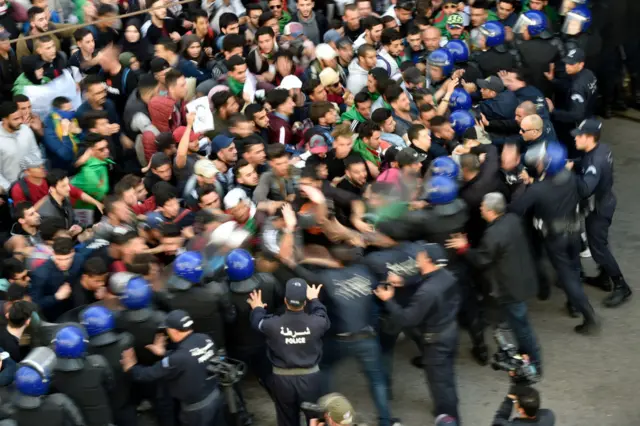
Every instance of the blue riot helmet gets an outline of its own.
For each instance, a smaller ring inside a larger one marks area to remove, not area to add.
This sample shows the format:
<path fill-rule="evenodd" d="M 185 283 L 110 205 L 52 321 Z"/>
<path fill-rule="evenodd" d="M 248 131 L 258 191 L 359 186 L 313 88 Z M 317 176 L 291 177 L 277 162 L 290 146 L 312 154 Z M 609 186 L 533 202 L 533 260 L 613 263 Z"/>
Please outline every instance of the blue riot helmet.
<path fill-rule="evenodd" d="M 460 40 L 455 40 L 455 39 L 450 41 L 445 45 L 445 49 L 447 49 L 451 55 L 455 63 L 460 63 L 467 62 L 469 58 L 469 49 L 464 41 Z"/>
<path fill-rule="evenodd" d="M 442 176 L 455 180 L 457 180 L 459 173 L 459 167 L 457 163 L 450 157 L 446 156 L 442 156 L 434 159 L 430 166 L 431 173 L 431 177 Z"/>
<path fill-rule="evenodd" d="M 473 116 L 469 111 L 463 110 L 458 110 L 451 113 L 449 117 L 449 121 L 451 124 L 457 136 L 461 137 L 467 129 L 475 126 L 475 120 Z"/>
<path fill-rule="evenodd" d="M 225 263 L 227 275 L 230 281 L 243 281 L 252 277 L 255 269 L 255 263 L 251 254 L 247 251 L 243 249 L 234 249 L 226 255 Z"/>
<path fill-rule="evenodd" d="M 551 142 L 547 143 L 541 142 L 529 148 L 525 154 L 525 164 L 530 167 L 535 168 L 541 167 L 540 172 L 549 176 L 553 176 L 562 171 L 565 167 L 567 160 L 567 150 L 565 146 L 557 142 Z"/>
<path fill-rule="evenodd" d="M 50 384 L 50 378 L 46 376 L 43 376 L 37 371 L 31 367 L 27 366 L 21 366 L 17 371 L 15 377 L 16 390 L 22 394 L 27 396 L 38 397 L 46 395 L 48 393 Z"/>
<path fill-rule="evenodd" d="M 443 80 L 453 72 L 454 68 L 454 62 L 451 54 L 446 48 L 439 48 L 429 54 L 427 59 L 428 77 L 433 81 L 438 82 Z M 441 69 L 442 75 L 438 75 L 437 69 Z"/>
<path fill-rule="evenodd" d="M 113 331 L 115 328 L 115 320 L 112 312 L 107 308 L 103 306 L 92 306 L 82 311 L 80 315 L 81 323 L 84 327 L 90 339 L 90 343 L 95 346 L 104 346 L 116 342 L 118 339 L 118 335 Z"/>
<path fill-rule="evenodd" d="M 467 110 L 471 109 L 472 105 L 472 100 L 471 96 L 465 89 L 460 87 L 456 87 L 453 91 L 450 97 L 449 103 L 449 107 L 451 111 L 463 110 Z"/>
<path fill-rule="evenodd" d="M 592 20 L 591 12 L 587 6 L 581 5 L 577 6 L 567 13 L 563 26 L 562 32 L 569 35 L 577 35 L 588 30 L 591 24 Z"/>
<path fill-rule="evenodd" d="M 109 291 L 112 294 L 118 296 L 122 295 L 125 290 L 126 286 L 130 280 L 136 276 L 136 274 L 129 272 L 116 272 L 110 276 L 108 283 Z"/>
<path fill-rule="evenodd" d="M 39 397 L 47 394 L 49 390 L 50 380 L 56 364 L 56 356 L 53 350 L 48 347 L 41 346 L 33 349 L 29 353 L 21 362 L 15 376 L 15 382 L 16 388 L 22 396 L 31 397 Z M 31 403 L 38 403 L 34 400 L 30 400 Z"/>
<path fill-rule="evenodd" d="M 149 282 L 140 276 L 133 277 L 135 278 L 130 279 L 120 297 L 121 304 L 128 310 L 124 312 L 130 320 L 137 322 L 142 322 L 149 318 L 151 315 L 152 290 Z"/>
<path fill-rule="evenodd" d="M 530 10 L 522 14 L 521 14 L 513 28 L 513 32 L 516 34 L 522 34 L 526 30 L 531 37 L 536 37 L 546 30 L 548 25 L 546 16 L 542 12 L 535 10 Z"/>
<path fill-rule="evenodd" d="M 201 253 L 193 251 L 188 251 L 177 256 L 173 264 L 173 274 L 169 279 L 167 285 L 170 288 L 181 290 L 187 290 L 195 284 L 199 284 L 200 283 L 204 273 L 203 264 L 203 257 Z"/>
<path fill-rule="evenodd" d="M 486 47 L 486 48 L 498 46 L 504 44 L 505 40 L 505 32 L 503 24 L 497 21 L 489 21 L 479 27 L 479 34 L 484 37 L 484 46 L 482 46 L 478 43 L 474 41 L 474 45 L 481 47 Z"/>
<path fill-rule="evenodd" d="M 57 332 L 53 341 L 55 353 L 57 357 L 56 370 L 65 371 L 77 371 L 82 369 L 84 365 L 83 361 L 86 354 L 87 341 L 83 331 L 79 326 L 70 325 L 62 328 Z"/>
<path fill-rule="evenodd" d="M 435 176 L 430 179 L 427 186 L 426 201 L 432 205 L 442 205 L 451 203 L 456 200 L 458 193 L 458 186 L 455 180 L 449 177 L 443 176 Z"/>

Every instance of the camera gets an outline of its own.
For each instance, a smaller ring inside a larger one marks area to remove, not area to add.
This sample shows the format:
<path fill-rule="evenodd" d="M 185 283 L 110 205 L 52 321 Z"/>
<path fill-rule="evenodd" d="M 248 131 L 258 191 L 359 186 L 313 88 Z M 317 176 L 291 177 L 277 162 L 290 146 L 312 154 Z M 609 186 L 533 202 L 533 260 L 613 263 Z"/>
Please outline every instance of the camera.
<path fill-rule="evenodd" d="M 231 386 L 241 381 L 246 373 L 246 365 L 244 362 L 234 359 L 226 357 L 224 350 L 219 350 L 211 359 L 207 367 L 207 371 L 218 380 L 221 386 Z"/>
<path fill-rule="evenodd" d="M 510 373 L 513 382 L 519 384 L 532 384 L 537 382 L 540 378 L 535 365 L 531 364 L 528 358 L 526 358 L 519 354 L 515 346 L 507 340 L 501 330 L 494 331 L 494 339 L 498 347 L 498 351 L 493 355 L 493 359 L 491 365 L 494 370 L 499 371 L 506 371 Z"/>

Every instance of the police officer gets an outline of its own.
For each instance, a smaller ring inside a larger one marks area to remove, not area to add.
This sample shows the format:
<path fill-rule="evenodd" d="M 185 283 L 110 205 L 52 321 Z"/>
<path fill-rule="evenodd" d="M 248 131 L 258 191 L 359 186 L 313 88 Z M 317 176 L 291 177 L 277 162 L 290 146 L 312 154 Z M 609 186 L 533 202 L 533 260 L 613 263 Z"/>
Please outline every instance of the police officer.
<path fill-rule="evenodd" d="M 150 284 L 143 278 L 139 276 L 128 277 L 123 276 L 121 281 L 128 280 L 123 286 L 121 282 L 115 283 L 120 294 L 120 302 L 125 309 L 116 316 L 116 329 L 127 332 L 133 336 L 134 342 L 134 350 L 139 364 L 143 366 L 150 366 L 163 359 L 147 349 L 147 346 L 153 344 L 159 334 L 164 334 L 163 326 L 165 318 L 165 314 L 152 308 L 152 300 L 153 294 Z M 146 399 L 150 401 L 154 406 L 157 422 L 162 426 L 171 426 L 175 424 L 173 405 L 167 387 L 161 384 L 134 383 L 132 394 L 136 404 Z"/>
<path fill-rule="evenodd" d="M 578 191 L 581 197 L 588 200 L 587 215 L 585 220 L 587 239 L 593 260 L 601 267 L 600 275 L 588 283 L 604 288 L 610 287 L 609 280 L 613 281 L 613 291 L 604 301 L 605 307 L 617 307 L 631 297 L 632 293 L 623 276 L 616 260 L 610 250 L 608 242 L 608 232 L 616 207 L 616 198 L 613 192 L 613 162 L 611 150 L 608 146 L 599 142 L 602 123 L 594 119 L 589 119 L 582 122 L 572 133 L 575 138 L 576 148 L 585 153 L 574 167 L 578 174 Z"/>
<path fill-rule="evenodd" d="M 317 400 L 321 395 L 321 378 L 318 364 L 322 356 L 322 339 L 330 324 L 325 306 L 317 299 L 322 285 L 308 286 L 304 279 L 294 278 L 286 282 L 285 297 L 286 312 L 281 315 L 268 315 L 261 297 L 261 290 L 252 292 L 247 301 L 252 308 L 251 323 L 254 328 L 265 334 L 267 341 L 267 355 L 273 366 L 272 388 L 279 426 L 299 426 L 300 402 Z M 306 299 L 309 299 L 309 313 L 305 313 Z"/>
<path fill-rule="evenodd" d="M 551 118 L 561 141 L 568 147 L 569 155 L 573 158 L 576 153 L 573 139 L 570 135 L 570 131 L 586 118 L 593 117 L 595 110 L 597 86 L 597 80 L 593 72 L 585 68 L 585 54 L 582 49 L 577 48 L 569 50 L 563 60 L 565 65 L 568 82 L 555 80 L 553 71 L 547 73 L 547 78 L 551 79 L 555 84 L 570 87 L 557 107 L 549 103 Z"/>
<path fill-rule="evenodd" d="M 575 327 L 576 332 L 582 334 L 592 334 L 599 331 L 600 323 L 585 293 L 580 280 L 580 271 L 581 267 L 579 255 L 581 246 L 580 235 L 580 223 L 577 213 L 579 199 L 577 177 L 565 168 L 567 156 L 565 147 L 556 142 L 540 144 L 530 148 L 525 155 L 525 164 L 536 169 L 540 177 L 538 181 L 529 187 L 526 192 L 509 206 L 509 210 L 523 216 L 532 209 L 537 224 L 536 226 L 543 234 L 545 248 L 550 261 L 557 273 L 567 296 L 567 307 L 571 316 L 576 316 L 574 309 L 585 317 L 583 323 Z"/>
<path fill-rule="evenodd" d="M 553 95 L 553 88 L 549 81 L 545 78 L 545 73 L 549 71 L 550 65 L 560 61 L 564 54 L 564 47 L 561 41 L 547 31 L 547 18 L 542 12 L 534 10 L 529 10 L 521 15 L 513 29 L 515 38 L 514 44 L 518 51 L 521 59 L 523 68 L 527 73 L 528 81 L 534 86 L 540 89 L 546 97 L 551 98 Z"/>
<path fill-rule="evenodd" d="M 592 20 L 592 13 L 587 5 L 582 4 L 575 7 L 567 13 L 565 19 L 562 30 L 562 40 L 564 44 L 565 53 L 578 47 L 586 53 L 586 68 L 594 70 L 598 70 L 599 54 L 602 47 L 602 39 L 598 31 L 590 31 Z"/>
<path fill-rule="evenodd" d="M 235 249 L 228 253 L 225 259 L 226 274 L 228 278 L 229 298 L 235 310 L 234 319 L 227 324 L 227 349 L 230 356 L 245 362 L 258 378 L 262 386 L 267 387 L 268 380 L 271 375 L 271 364 L 265 356 L 266 344 L 264 335 L 251 327 L 250 317 L 252 312 L 246 301 L 252 292 L 259 289 L 262 293 L 262 300 L 266 303 L 269 313 L 276 312 L 282 304 L 284 293 L 281 286 L 271 274 L 265 273 L 255 273 L 255 261 L 250 253 L 242 249 Z"/>
<path fill-rule="evenodd" d="M 379 282 L 365 263 L 352 262 L 358 257 L 353 255 L 351 259 L 344 259 L 344 264 L 332 259 L 319 261 L 313 258 L 304 260 L 305 266 L 297 265 L 293 268 L 294 273 L 308 281 L 322 284 L 324 289 L 322 294 L 332 326 L 325 343 L 321 365 L 321 370 L 325 376 L 324 392 L 328 392 L 330 380 L 329 374 L 339 361 L 347 357 L 355 357 L 359 362 L 367 378 L 373 399 L 378 411 L 380 426 L 388 426 L 399 421 L 391 418 L 386 377 L 383 366 L 380 346 L 372 323 L 376 300 L 372 292 Z"/>
<path fill-rule="evenodd" d="M 134 350 L 130 349 L 123 352 L 122 365 L 124 371 L 130 372 L 134 381 L 147 382 L 151 383 L 159 381 L 165 381 L 172 396 L 181 403 L 181 423 L 186 426 L 198 426 L 225 425 L 224 412 L 223 408 L 224 398 L 218 387 L 218 381 L 209 375 L 207 367 L 214 354 L 215 347 L 210 337 L 204 334 L 194 332 L 193 327 L 194 323 L 187 312 L 180 310 L 173 310 L 166 316 L 166 332 L 171 340 L 177 345 L 175 350 L 167 352 L 166 347 L 166 339 L 158 339 L 148 348 L 163 359 L 150 366 L 144 366 L 138 365 Z"/>
<path fill-rule="evenodd" d="M 427 61 L 427 83 L 426 88 L 430 90 L 434 94 L 442 87 L 454 70 L 454 64 L 453 57 L 447 49 L 443 48 L 439 48 L 429 54 Z"/>
<path fill-rule="evenodd" d="M 461 40 L 449 40 L 445 46 L 445 50 L 446 48 L 452 56 L 455 64 L 455 69 L 460 69 L 464 70 L 462 78 L 468 82 L 473 82 L 478 79 L 482 78 L 482 74 L 477 64 L 470 60 L 469 48 L 465 42 Z"/>
<path fill-rule="evenodd" d="M 458 328 L 456 320 L 460 302 L 460 298 L 455 276 L 444 267 L 447 263 L 446 251 L 438 244 L 424 244 L 416 258 L 416 263 L 422 277 L 422 282 L 411 299 L 410 305 L 403 309 L 394 299 L 395 287 L 403 286 L 403 280 L 393 273 L 388 276 L 390 285 L 377 287 L 374 291 L 375 295 L 385 303 L 385 308 L 391 313 L 391 319 L 403 327 L 419 327 L 422 336 L 424 347 L 423 362 L 431 395 L 434 405 L 434 413 L 436 417 L 444 414 L 453 416 L 459 419 L 454 367 L 458 341 Z"/>
<path fill-rule="evenodd" d="M 109 392 L 115 388 L 115 379 L 106 359 L 99 355 L 87 355 L 87 342 L 84 331 L 80 327 L 71 325 L 61 328 L 56 334 L 53 342 L 57 360 L 51 385 L 57 390 L 71 398 L 83 414 L 87 426 L 105 426 L 114 424 L 110 407 Z"/>
<path fill-rule="evenodd" d="M 55 353 L 48 347 L 38 347 L 33 350 L 22 362 L 15 376 L 15 386 L 16 392 L 12 402 L 12 409 L 11 418 L 20 426 L 84 426 L 86 423 L 79 409 L 67 395 L 60 393 L 53 393 L 49 394 L 53 367 L 56 361 Z"/>
<path fill-rule="evenodd" d="M 497 75 L 499 71 L 513 69 L 520 66 L 520 58 L 517 51 L 509 49 L 505 42 L 505 33 L 504 26 L 499 22 L 493 20 L 482 25 L 478 29 L 477 38 L 471 41 L 478 50 L 473 51 L 471 59 L 478 65 L 483 77 L 487 77 L 491 75 Z M 465 78 L 466 81 L 474 82 L 477 80 L 468 80 Z"/>
<path fill-rule="evenodd" d="M 115 333 L 115 320 L 111 311 L 103 306 L 90 306 L 80 313 L 80 320 L 89 337 L 88 349 L 90 354 L 101 355 L 107 360 L 115 379 L 115 387 L 111 393 L 112 412 L 115 423 L 119 426 L 135 426 L 137 422 L 136 407 L 132 404 L 131 395 L 131 377 L 123 372 L 120 362 L 122 352 L 134 346 L 133 337 L 130 333 Z"/>
<path fill-rule="evenodd" d="M 200 252 L 191 251 L 180 254 L 173 263 L 173 274 L 169 279 L 167 283 L 168 292 L 164 294 L 166 298 L 165 302 L 171 310 L 181 309 L 187 311 L 194 321 L 193 330 L 197 333 L 203 333 L 209 335 L 220 349 L 225 347 L 224 324 L 224 319 L 231 319 L 233 315 L 232 307 L 229 302 L 227 293 L 223 285 L 215 281 L 206 284 L 202 283 L 203 277 L 203 258 Z"/>
<path fill-rule="evenodd" d="M 427 185 L 426 201 L 429 205 L 426 209 L 407 213 L 401 220 L 384 222 L 378 225 L 378 231 L 398 241 L 418 241 L 422 240 L 444 245 L 450 233 L 458 233 L 466 231 L 469 214 L 466 203 L 458 197 L 458 186 L 454 178 L 438 174 L 457 174 L 457 168 L 440 167 L 432 169 L 432 178 Z M 454 250 L 449 250 L 450 270 L 456 275 L 462 296 L 461 320 L 468 328 L 473 345 L 472 352 L 475 359 L 482 365 L 487 365 L 489 355 L 484 336 L 484 327 L 480 318 L 479 302 L 471 281 L 468 265 L 457 254 Z"/>

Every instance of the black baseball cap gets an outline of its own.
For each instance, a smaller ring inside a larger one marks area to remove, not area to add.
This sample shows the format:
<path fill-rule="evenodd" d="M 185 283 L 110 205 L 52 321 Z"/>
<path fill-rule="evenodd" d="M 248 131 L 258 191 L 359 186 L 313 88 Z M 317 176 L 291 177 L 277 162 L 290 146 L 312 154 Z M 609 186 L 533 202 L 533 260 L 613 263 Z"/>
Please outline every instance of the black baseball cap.
<path fill-rule="evenodd" d="M 404 81 L 408 83 L 414 84 L 418 84 L 421 82 L 425 81 L 425 78 L 417 67 L 413 66 L 405 70 L 402 74 Z"/>
<path fill-rule="evenodd" d="M 427 157 L 427 155 L 418 153 L 415 149 L 408 147 L 401 150 L 401 151 L 396 154 L 395 159 L 401 167 L 412 164 L 419 163 L 423 162 Z"/>
<path fill-rule="evenodd" d="M 502 92 L 504 89 L 504 85 L 501 79 L 496 76 L 492 75 L 484 79 L 478 79 L 476 82 L 478 87 L 491 90 L 497 92 Z"/>
<path fill-rule="evenodd" d="M 164 322 L 165 328 L 178 330 L 179 331 L 184 331 L 191 330 L 193 325 L 193 321 L 187 312 L 183 310 L 176 310 L 169 312 Z"/>
<path fill-rule="evenodd" d="M 590 135 L 599 136 L 601 131 L 602 126 L 602 122 L 596 119 L 587 119 L 583 120 L 577 128 L 571 131 L 571 136 L 574 137 L 586 134 Z"/>
<path fill-rule="evenodd" d="M 294 307 L 299 308 L 303 306 L 306 302 L 307 290 L 307 283 L 304 279 L 298 278 L 293 278 L 288 280 L 286 284 L 285 297 L 286 302 L 290 305 Z"/>
<path fill-rule="evenodd" d="M 171 67 L 169 63 L 163 58 L 156 57 L 151 60 L 150 65 L 150 69 L 152 73 L 155 73 L 160 72 Z"/>
<path fill-rule="evenodd" d="M 447 254 L 444 248 L 440 244 L 434 243 L 421 243 L 421 251 L 424 251 L 435 265 L 441 265 L 446 266 L 448 263 L 448 259 Z"/>
<path fill-rule="evenodd" d="M 384 153 L 383 161 L 388 164 L 393 163 L 391 162 L 397 161 L 397 154 L 401 151 L 395 146 L 390 146 Z"/>
<path fill-rule="evenodd" d="M 582 49 L 578 48 L 574 48 L 569 50 L 563 60 L 564 63 L 570 65 L 574 65 L 585 61 L 585 53 Z"/>

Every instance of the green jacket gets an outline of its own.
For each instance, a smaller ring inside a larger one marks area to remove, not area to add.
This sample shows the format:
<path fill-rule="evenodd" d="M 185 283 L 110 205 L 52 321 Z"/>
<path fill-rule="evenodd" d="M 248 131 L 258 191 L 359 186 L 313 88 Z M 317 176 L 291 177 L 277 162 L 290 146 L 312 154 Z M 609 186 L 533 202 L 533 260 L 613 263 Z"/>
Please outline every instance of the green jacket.
<path fill-rule="evenodd" d="M 71 184 L 77 187 L 99 201 L 103 200 L 109 190 L 109 178 L 108 173 L 110 164 L 115 164 L 110 158 L 104 161 L 91 157 L 82 167 L 77 175 L 72 178 Z M 73 207 L 80 209 L 94 209 L 93 205 L 85 203 L 81 201 L 77 201 Z"/>
<path fill-rule="evenodd" d="M 284 34 L 284 28 L 288 23 L 292 21 L 292 16 L 289 12 L 285 11 L 282 12 L 282 17 L 278 20 L 280 30 L 280 34 Z"/>
<path fill-rule="evenodd" d="M 543 11 L 546 16 L 552 25 L 557 25 L 560 20 L 560 16 L 557 10 L 553 9 L 555 8 L 546 5 Z M 532 9 L 529 6 L 529 0 L 525 1 L 522 9 L 522 13 L 524 13 Z"/>
<path fill-rule="evenodd" d="M 358 121 L 359 123 L 363 123 L 367 121 L 367 119 L 359 113 L 354 105 L 341 115 L 339 120 L 339 124 L 343 122 L 344 121 Z"/>
<path fill-rule="evenodd" d="M 12 90 L 13 95 L 20 95 L 24 94 L 24 89 L 25 87 L 34 85 L 34 83 L 28 79 L 23 72 L 15 81 Z M 43 77 L 40 84 L 45 84 L 51 81 L 48 77 Z"/>

